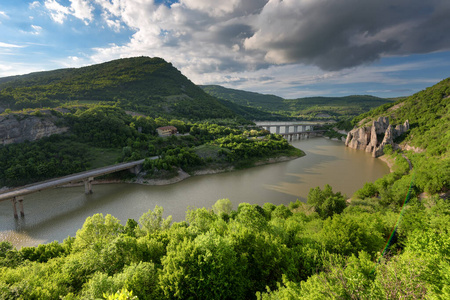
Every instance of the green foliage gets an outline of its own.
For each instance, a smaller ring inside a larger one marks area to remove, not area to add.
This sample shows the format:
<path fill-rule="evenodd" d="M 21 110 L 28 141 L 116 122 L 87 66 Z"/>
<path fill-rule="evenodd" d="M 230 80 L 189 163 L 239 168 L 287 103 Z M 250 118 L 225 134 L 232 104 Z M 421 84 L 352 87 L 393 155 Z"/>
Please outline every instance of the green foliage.
<path fill-rule="evenodd" d="M 378 194 L 378 190 L 375 184 L 370 182 L 366 182 L 363 187 L 363 188 L 358 190 L 355 194 L 359 199 L 364 199 L 376 196 Z"/>
<path fill-rule="evenodd" d="M 133 291 L 129 291 L 125 288 L 113 294 L 103 294 L 104 298 L 108 300 L 136 300 L 139 298 L 135 296 L 133 296 Z"/>
<path fill-rule="evenodd" d="M 132 117 L 126 114 L 125 111 L 117 107 L 102 105 L 96 105 L 84 111 L 79 110 L 73 115 L 69 115 L 66 117 L 73 133 L 77 136 L 79 141 L 100 147 L 117 147 L 124 146 L 126 143 L 128 138 L 137 137 L 137 130 L 131 126 L 132 122 Z"/>
<path fill-rule="evenodd" d="M 93 249 L 97 250 L 102 248 L 105 244 L 110 242 L 116 238 L 119 234 L 123 232 L 123 225 L 121 225 L 119 220 L 108 214 L 104 218 L 103 214 L 96 214 L 91 217 L 88 217 L 83 225 L 83 227 L 77 231 L 75 241 L 73 247 L 74 251 L 85 249 Z"/>
<path fill-rule="evenodd" d="M 310 189 L 307 200 L 308 204 L 314 207 L 315 211 L 324 219 L 332 216 L 336 213 L 339 214 L 345 209 L 346 205 L 346 201 L 343 195 L 339 192 L 333 193 L 331 185 L 326 184 L 323 191 L 318 187 Z"/>
<path fill-rule="evenodd" d="M 396 240 L 396 253 L 392 256 L 379 256 L 398 217 L 387 208 L 371 213 L 356 209 L 358 203 L 352 203 L 353 210 L 346 209 L 340 214 L 335 212 L 324 220 L 317 214 L 306 214 L 308 205 L 295 203 L 288 206 L 268 204 L 261 206 L 241 203 L 236 211 L 231 210 L 231 202 L 227 199 L 218 200 L 212 210 L 190 208 L 187 213 L 186 222 L 172 224 L 162 218 L 163 210 L 158 206 L 143 215 L 138 223 L 129 219 L 124 227 L 112 216 L 98 214 L 88 218 L 76 236 L 60 244 L 55 242 L 34 248 L 26 247 L 17 252 L 9 243 L 0 243 L 0 298 L 97 299 L 104 297 L 136 296 L 140 299 L 186 299 L 190 298 L 223 299 L 275 299 L 358 298 L 362 299 L 377 298 L 423 297 L 427 295 L 440 298 L 449 294 L 450 246 L 449 242 L 450 212 L 448 201 L 436 199 L 429 208 L 417 203 L 408 204 L 400 220 Z M 316 189 L 318 195 L 337 195 L 327 185 L 324 190 Z"/>
<path fill-rule="evenodd" d="M 221 200 L 217 200 L 215 204 L 212 207 L 213 210 L 216 215 L 221 216 L 227 216 L 231 213 L 232 209 L 232 204 L 230 200 L 228 199 L 219 199 Z"/>
<path fill-rule="evenodd" d="M 185 239 L 179 244 L 169 244 L 167 255 L 162 259 L 163 268 L 161 273 L 160 280 L 165 296 L 169 298 L 182 299 L 194 298 L 207 299 L 242 299 L 243 291 L 247 280 L 244 276 L 243 272 L 246 266 L 244 261 L 236 252 L 229 240 L 212 233 L 207 233 L 198 237 L 193 240 Z"/>
<path fill-rule="evenodd" d="M 41 262 L 46 262 L 50 259 L 57 257 L 63 256 L 67 255 L 66 250 L 63 246 L 56 241 L 46 244 L 42 244 L 36 247 L 22 247 L 19 252 L 19 254 L 25 260 Z"/>
<path fill-rule="evenodd" d="M 384 233 L 386 232 L 385 225 L 380 218 L 372 215 L 362 213 L 356 216 L 346 214 L 340 215 L 336 215 L 324 221 L 322 230 L 320 234 L 320 238 L 323 244 L 328 251 L 346 256 L 357 253 L 362 250 L 372 255 L 374 255 L 383 248 L 385 238 Z M 370 221 L 366 220 L 370 215 Z"/>
<path fill-rule="evenodd" d="M 167 217 L 166 219 L 162 218 L 162 215 L 164 210 L 161 206 L 156 205 L 153 211 L 149 210 L 148 212 L 143 214 L 139 220 L 139 222 L 141 225 L 143 230 L 148 234 L 152 234 L 152 233 L 170 228 L 170 224 L 172 221 L 172 216 Z"/>
<path fill-rule="evenodd" d="M 36 142 L 26 142 L 18 144 L 12 144 L 4 146 L 0 146 L 0 185 L 12 186 L 21 185 L 32 182 L 44 180 L 50 178 L 83 171 L 89 167 L 90 156 L 86 146 L 63 136 L 55 135 L 42 139 Z"/>

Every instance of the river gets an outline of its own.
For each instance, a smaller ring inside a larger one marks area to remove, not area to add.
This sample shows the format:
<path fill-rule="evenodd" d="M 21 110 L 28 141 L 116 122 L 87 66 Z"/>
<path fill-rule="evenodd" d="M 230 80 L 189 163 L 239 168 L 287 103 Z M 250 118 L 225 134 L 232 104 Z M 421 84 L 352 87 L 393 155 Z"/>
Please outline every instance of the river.
<path fill-rule="evenodd" d="M 32 246 L 57 240 L 61 242 L 68 236 L 74 236 L 87 217 L 97 213 L 110 214 L 125 223 L 128 218 L 139 219 L 141 215 L 157 205 L 163 207 L 165 216 L 172 215 L 174 221 L 184 220 L 187 207 L 210 208 L 218 199 L 229 198 L 235 209 L 240 202 L 262 205 L 268 201 L 276 205 L 289 203 L 298 199 L 305 202 L 310 189 L 317 186 L 323 188 L 326 183 L 330 184 L 335 192 L 340 191 L 349 197 L 366 182 L 371 182 L 388 173 L 389 169 L 385 163 L 378 159 L 372 158 L 370 154 L 345 147 L 343 143 L 322 138 L 312 138 L 293 142 L 293 145 L 305 151 L 306 156 L 290 161 L 256 167 L 248 169 L 218 174 L 191 177 L 179 183 L 163 186 L 149 186 L 134 184 L 114 184 L 94 185 L 92 195 L 84 195 L 84 186 L 68 188 L 57 188 L 25 196 L 24 200 L 25 218 L 14 219 L 12 205 L 9 201 L 0 202 L 0 241 L 8 240 L 17 247 Z"/>

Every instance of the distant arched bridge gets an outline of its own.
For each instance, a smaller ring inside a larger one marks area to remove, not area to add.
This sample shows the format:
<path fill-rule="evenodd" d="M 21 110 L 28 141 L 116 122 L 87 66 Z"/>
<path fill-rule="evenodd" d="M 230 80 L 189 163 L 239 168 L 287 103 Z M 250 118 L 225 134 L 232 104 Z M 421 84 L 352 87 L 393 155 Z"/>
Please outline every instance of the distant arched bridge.
<path fill-rule="evenodd" d="M 317 124 L 309 124 L 299 123 L 297 124 L 293 123 L 289 123 L 281 124 L 278 122 L 276 123 L 263 123 L 256 125 L 259 127 L 270 131 L 271 128 L 275 128 L 275 133 L 284 136 L 291 141 L 295 136 L 299 139 L 303 138 L 307 138 L 313 136 L 318 136 L 322 135 L 326 130 L 317 129 L 322 127 Z M 282 128 L 284 128 L 284 132 L 280 132 Z"/>

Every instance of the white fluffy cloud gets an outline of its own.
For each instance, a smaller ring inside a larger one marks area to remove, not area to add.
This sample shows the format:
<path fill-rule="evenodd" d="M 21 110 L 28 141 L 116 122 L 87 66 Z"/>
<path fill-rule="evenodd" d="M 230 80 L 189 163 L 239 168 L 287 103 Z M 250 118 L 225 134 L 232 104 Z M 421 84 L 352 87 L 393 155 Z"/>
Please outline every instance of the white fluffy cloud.
<path fill-rule="evenodd" d="M 45 0 L 44 4 L 45 8 L 49 11 L 51 18 L 56 22 L 62 24 L 68 15 L 72 15 L 77 18 L 84 21 L 86 25 L 93 20 L 93 16 L 92 12 L 95 8 L 90 4 L 91 0 L 70 0 L 71 4 L 70 6 L 64 6 L 55 0 Z M 40 4 L 35 1 L 30 5 L 34 6 Z"/>
<path fill-rule="evenodd" d="M 73 15 L 77 18 L 84 21 L 86 25 L 90 22 L 91 22 L 93 18 L 93 14 L 92 12 L 94 9 L 89 0 L 70 0 L 71 2 L 71 8 L 70 10 Z"/>
<path fill-rule="evenodd" d="M 62 24 L 66 18 L 70 11 L 69 8 L 64 6 L 60 4 L 55 0 L 46 0 L 44 3 L 45 8 L 49 11 L 51 18 L 56 22 Z"/>

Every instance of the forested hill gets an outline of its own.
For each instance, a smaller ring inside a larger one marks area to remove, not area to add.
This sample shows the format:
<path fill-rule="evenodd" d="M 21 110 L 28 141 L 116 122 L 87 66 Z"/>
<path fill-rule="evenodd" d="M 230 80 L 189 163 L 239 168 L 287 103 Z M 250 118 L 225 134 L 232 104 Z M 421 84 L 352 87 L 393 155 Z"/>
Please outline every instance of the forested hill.
<path fill-rule="evenodd" d="M 267 112 L 275 113 L 287 117 L 292 117 L 306 119 L 340 119 L 348 117 L 354 117 L 386 103 L 391 103 L 391 100 L 367 95 L 356 95 L 341 97 L 312 97 L 293 99 L 286 99 L 273 95 L 262 94 L 240 90 L 231 89 L 216 85 L 203 85 L 202 89 L 214 97 L 227 100 L 239 105 L 258 109 Z"/>
<path fill-rule="evenodd" d="M 386 104 L 359 116 L 352 121 L 355 126 L 368 125 L 374 120 L 381 116 L 389 117 L 390 123 L 394 125 L 404 123 L 407 119 L 410 124 L 410 131 L 406 134 L 400 137 L 397 142 L 414 146 L 426 151 L 429 155 L 433 155 L 449 157 L 450 145 L 450 78 L 447 78 L 433 86 L 406 98 L 400 99 L 393 103 Z"/>
<path fill-rule="evenodd" d="M 25 108 L 54 107 L 69 103 L 89 103 L 103 101 L 118 103 L 122 108 L 144 113 L 153 117 L 180 118 L 189 118 L 195 120 L 213 118 L 235 118 L 235 113 L 221 104 L 217 99 L 207 94 L 183 75 L 171 64 L 160 58 L 136 57 L 116 60 L 100 64 L 79 68 L 60 69 L 52 71 L 32 73 L 26 75 L 0 78 L 0 108 L 16 110 Z"/>

